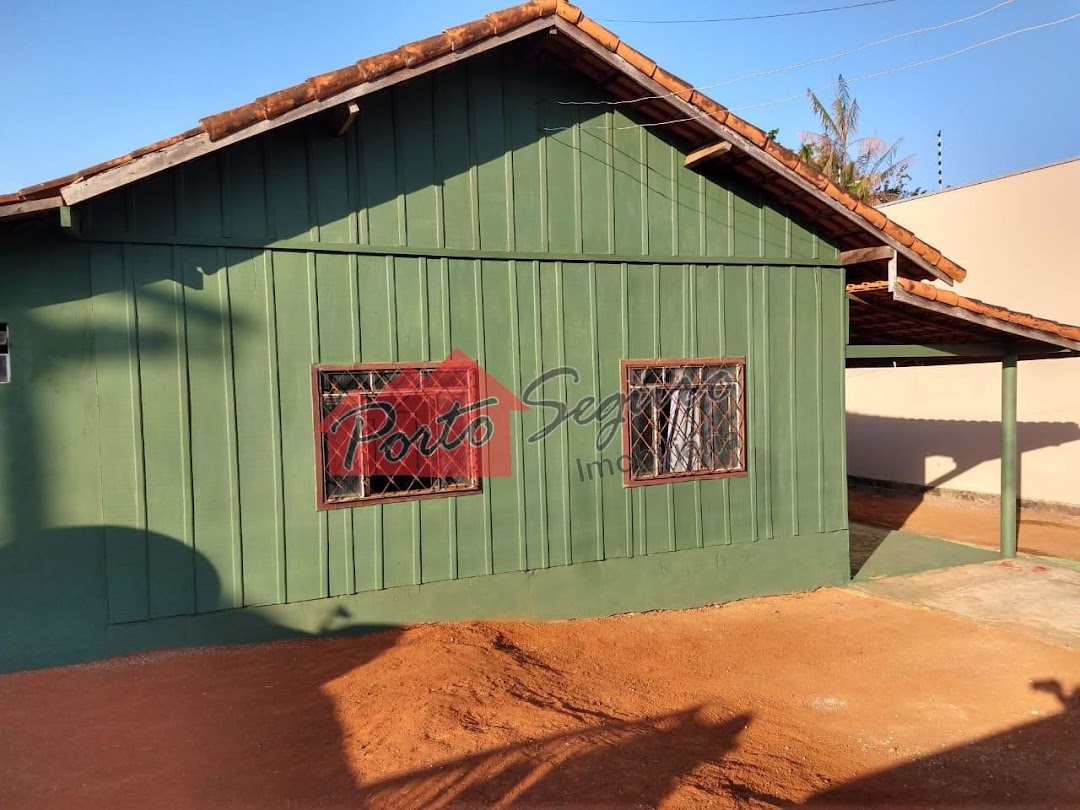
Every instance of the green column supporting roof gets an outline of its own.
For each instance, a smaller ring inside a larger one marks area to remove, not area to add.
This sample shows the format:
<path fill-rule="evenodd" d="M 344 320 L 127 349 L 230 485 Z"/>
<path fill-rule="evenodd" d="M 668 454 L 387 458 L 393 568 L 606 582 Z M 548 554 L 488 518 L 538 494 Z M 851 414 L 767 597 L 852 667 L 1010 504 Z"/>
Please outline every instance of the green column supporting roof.
<path fill-rule="evenodd" d="M 1007 356 L 1002 362 L 1002 397 L 1001 420 L 1002 435 L 1001 446 L 1001 467 L 1000 544 L 1002 557 L 1009 558 L 1015 557 L 1017 552 L 1017 515 L 1018 493 L 1017 489 L 1018 469 L 1017 436 L 1017 356 L 1013 354 Z"/>

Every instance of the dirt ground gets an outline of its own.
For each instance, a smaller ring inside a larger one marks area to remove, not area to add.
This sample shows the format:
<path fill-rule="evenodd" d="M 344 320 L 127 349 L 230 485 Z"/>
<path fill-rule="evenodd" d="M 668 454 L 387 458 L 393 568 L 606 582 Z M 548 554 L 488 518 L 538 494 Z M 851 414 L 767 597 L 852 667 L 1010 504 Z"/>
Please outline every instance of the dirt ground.
<path fill-rule="evenodd" d="M 851 521 L 904 530 L 911 533 L 995 548 L 999 545 L 999 514 L 997 506 L 944 498 L 925 498 L 915 495 L 888 493 L 862 488 L 851 488 L 849 492 L 849 513 Z M 1080 517 L 1026 509 L 1021 511 L 1018 533 L 1018 544 L 1020 552 L 1080 561 Z"/>
<path fill-rule="evenodd" d="M 1077 807 L 1080 799 L 1080 653 L 1017 633 L 847 590 L 825 589 L 811 594 L 752 600 L 719 607 L 549 624 L 487 623 L 428 625 L 379 635 L 146 655 L 97 664 L 0 677 L 0 808 L 104 808 L 601 807 L 775 807 L 794 803 L 838 807 Z"/>

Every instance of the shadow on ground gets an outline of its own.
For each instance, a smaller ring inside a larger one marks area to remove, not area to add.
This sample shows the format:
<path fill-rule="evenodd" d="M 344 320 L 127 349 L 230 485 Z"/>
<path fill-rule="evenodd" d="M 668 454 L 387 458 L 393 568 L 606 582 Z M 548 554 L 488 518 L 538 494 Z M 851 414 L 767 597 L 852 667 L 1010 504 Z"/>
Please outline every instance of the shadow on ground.
<path fill-rule="evenodd" d="M 994 560 L 999 556 L 996 551 L 886 528 L 851 522 L 849 536 L 849 550 L 852 580 L 858 581 L 886 576 L 898 576 L 931 570 Z"/>
<path fill-rule="evenodd" d="M 920 808 L 1026 807 L 1030 808 L 1073 807 L 1080 805 L 1080 797 L 1074 781 L 1060 779 L 1063 770 L 1075 771 L 1080 750 L 1080 687 L 1069 693 L 1056 679 L 1032 682 L 1032 689 L 1055 695 L 1063 707 L 1060 713 L 926 757 L 853 780 L 815 796 L 805 803 L 810 806 Z"/>

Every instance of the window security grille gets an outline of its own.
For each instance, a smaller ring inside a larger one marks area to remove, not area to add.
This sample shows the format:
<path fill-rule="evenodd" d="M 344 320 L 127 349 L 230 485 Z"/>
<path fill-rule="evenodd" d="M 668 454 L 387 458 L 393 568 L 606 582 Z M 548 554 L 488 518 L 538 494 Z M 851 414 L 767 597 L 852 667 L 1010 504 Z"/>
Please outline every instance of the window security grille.
<path fill-rule="evenodd" d="M 677 480 L 734 476 L 746 474 L 745 364 L 741 358 L 658 361 L 627 361 L 623 363 L 623 382 L 626 406 L 624 427 L 627 461 L 625 483 L 631 485 Z"/>
<path fill-rule="evenodd" d="M 390 501 L 481 492 L 479 450 L 465 439 L 470 415 L 459 416 L 450 423 L 445 414 L 479 401 L 477 368 L 418 365 L 367 365 L 348 367 L 314 367 L 318 496 L 318 508 L 327 509 Z"/>

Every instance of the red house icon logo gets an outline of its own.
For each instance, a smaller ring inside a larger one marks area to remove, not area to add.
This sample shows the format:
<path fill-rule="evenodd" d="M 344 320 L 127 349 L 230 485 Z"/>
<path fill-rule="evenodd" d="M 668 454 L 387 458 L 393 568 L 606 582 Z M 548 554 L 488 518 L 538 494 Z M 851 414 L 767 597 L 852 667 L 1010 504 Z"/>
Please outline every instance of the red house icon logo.
<path fill-rule="evenodd" d="M 434 478 L 461 477 L 510 477 L 512 470 L 511 413 L 529 408 L 460 349 L 435 366 L 389 367 L 369 372 L 369 383 L 341 393 L 335 406 L 319 423 L 319 431 L 325 434 L 325 461 L 329 475 Z"/>

